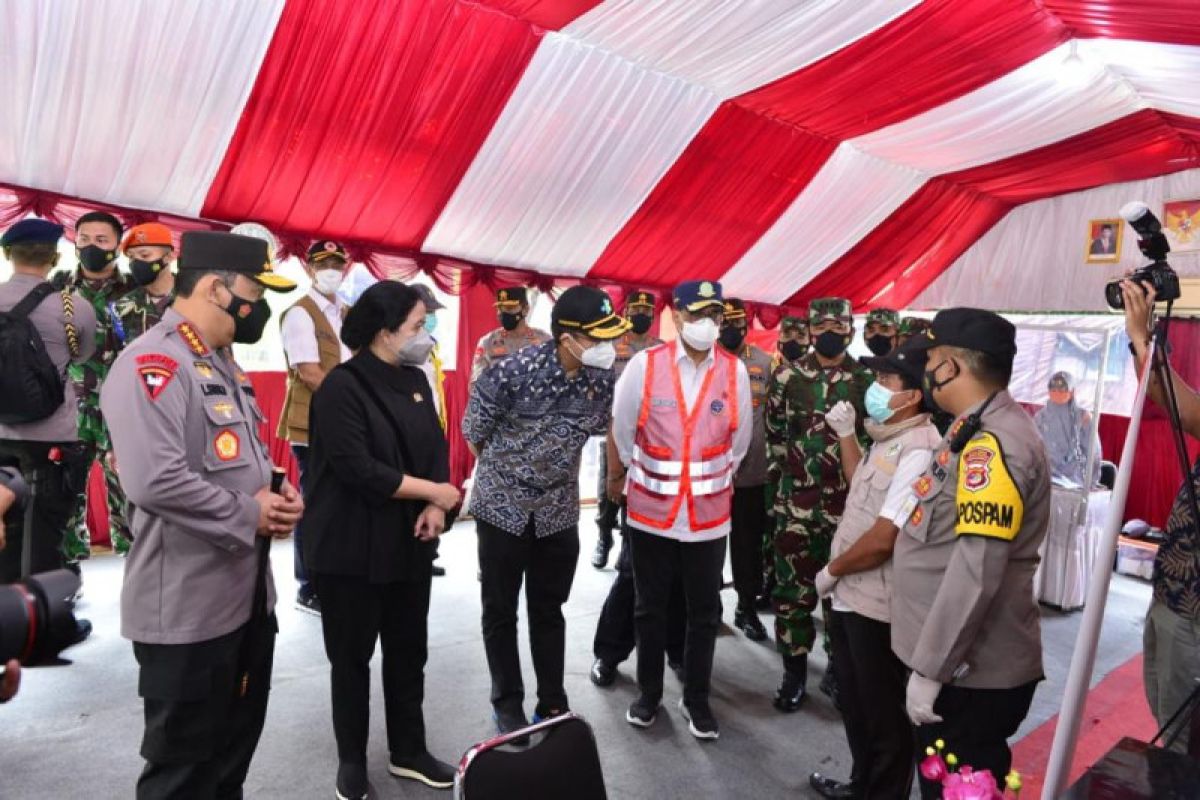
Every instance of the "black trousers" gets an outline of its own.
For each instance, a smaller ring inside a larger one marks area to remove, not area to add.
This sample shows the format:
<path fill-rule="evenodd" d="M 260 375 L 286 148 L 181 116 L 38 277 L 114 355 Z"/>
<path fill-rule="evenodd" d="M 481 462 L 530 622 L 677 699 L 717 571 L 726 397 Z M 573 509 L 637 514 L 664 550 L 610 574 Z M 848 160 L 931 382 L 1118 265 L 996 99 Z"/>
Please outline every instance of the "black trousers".
<path fill-rule="evenodd" d="M 960 764 L 970 765 L 977 770 L 988 769 L 999 783 L 1012 767 L 1012 755 L 1007 740 L 1015 734 L 1028 713 L 1038 681 L 1008 689 L 975 689 L 951 686 L 944 686 L 933 709 L 944 722 L 915 727 L 916 755 L 922 758 L 926 748 L 941 738 L 957 757 Z M 941 787 L 920 778 L 921 797 L 931 800 L 941 798 Z"/>
<path fill-rule="evenodd" d="M 704 702 L 708 699 L 715 641 L 721 615 L 720 592 L 726 544 L 724 538 L 703 542 L 683 542 L 646 532 L 628 525 L 623 532 L 630 540 L 636 594 L 635 624 L 638 655 L 637 678 L 642 695 L 652 702 L 662 700 L 664 653 L 666 648 L 668 611 L 673 584 L 677 581 L 681 583 L 686 602 L 687 626 L 683 657 L 685 675 L 684 698 L 687 703 Z"/>
<path fill-rule="evenodd" d="M 766 505 L 765 486 L 735 488 L 732 502 L 729 546 L 734 586 L 737 593 L 739 606 L 752 608 L 763 586 L 763 553 L 768 521 Z"/>
<path fill-rule="evenodd" d="M 593 646 L 594 656 L 614 666 L 626 660 L 636 647 L 635 622 L 636 595 L 630 551 L 630 537 L 624 534 L 616 565 L 616 576 L 607 596 L 598 621 Z M 677 578 L 672 588 L 667 609 L 667 625 L 665 649 L 668 661 L 682 664 L 687 624 L 686 601 L 683 594 L 682 582 Z"/>
<path fill-rule="evenodd" d="M 579 539 L 577 526 L 541 538 L 534 536 L 532 518 L 522 536 L 515 535 L 482 521 L 477 521 L 478 553 L 481 574 L 482 630 L 492 685 L 491 701 L 496 709 L 515 714 L 523 711 L 524 690 L 517 640 L 517 627 L 520 590 L 524 581 L 529 626 L 530 648 L 538 685 L 538 709 L 543 712 L 568 709 L 568 701 L 563 683 L 565 650 L 565 623 L 561 607 L 569 598 L 579 554 Z"/>
<path fill-rule="evenodd" d="M 890 625 L 855 613 L 833 611 L 829 628 L 833 655 L 833 663 L 840 694 L 843 720 L 854 764 L 850 779 L 858 789 L 861 800 L 908 800 L 915 767 L 913 731 L 905 709 L 907 669 L 891 650 Z"/>
<path fill-rule="evenodd" d="M 268 701 L 277 625 L 273 614 L 255 635 L 248 624 L 225 636 L 197 643 L 174 645 L 134 643 L 134 653 L 140 667 L 139 691 L 144 703 L 145 729 L 140 754 L 148 761 L 137 783 L 136 796 L 139 800 L 221 798 L 241 798 L 244 782 L 263 727 Z M 239 654 L 243 645 L 249 649 L 249 675 L 245 696 L 239 696 L 242 683 Z"/>
<path fill-rule="evenodd" d="M 303 519 L 295 527 L 293 534 L 294 576 L 299 586 L 299 594 L 306 594 L 312 591 L 310 581 L 303 564 Z M 291 450 L 297 463 L 298 471 L 298 488 L 303 496 L 307 489 L 307 469 L 308 447 L 304 445 L 298 445 L 292 444 Z"/>
<path fill-rule="evenodd" d="M 424 669 L 427 658 L 427 621 L 431 588 L 429 575 L 417 580 L 373 585 L 361 577 L 319 574 L 310 576 L 321 599 L 324 642 L 330 668 L 332 720 L 340 762 L 365 765 L 369 725 L 370 685 L 370 662 L 378 639 L 382 649 L 382 678 L 389 752 L 398 759 L 425 753 L 425 730 L 422 707 L 424 692 Z"/>
<path fill-rule="evenodd" d="M 611 538 L 612 533 L 618 526 L 622 508 L 621 504 L 615 503 L 609 499 L 607 489 L 607 452 L 606 441 L 600 446 L 597 497 L 597 513 L 595 521 L 602 537 L 606 535 Z"/>
<path fill-rule="evenodd" d="M 22 552 L 25 545 L 25 520 L 32 519 L 30 575 L 63 568 L 67 565 L 62 549 L 63 539 L 79 493 L 85 488 L 87 472 L 82 466 L 83 450 L 76 444 L 0 440 L 0 456 L 5 462 L 17 465 L 25 481 L 34 493 L 31 517 L 23 510 L 13 509 L 5 518 L 7 546 L 0 553 L 0 583 L 8 583 L 22 578 Z M 52 448 L 58 448 L 62 455 L 57 463 L 49 459 Z"/>

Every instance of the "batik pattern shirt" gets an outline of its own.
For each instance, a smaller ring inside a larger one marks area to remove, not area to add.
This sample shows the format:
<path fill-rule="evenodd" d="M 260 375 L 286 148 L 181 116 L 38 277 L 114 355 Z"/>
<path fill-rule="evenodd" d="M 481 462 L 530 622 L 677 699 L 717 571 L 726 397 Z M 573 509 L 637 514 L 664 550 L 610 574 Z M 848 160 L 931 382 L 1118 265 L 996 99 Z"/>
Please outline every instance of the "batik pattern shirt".
<path fill-rule="evenodd" d="M 1190 502 L 1185 485 L 1181 485 L 1173 505 L 1166 527 L 1166 540 L 1160 545 L 1155 561 L 1153 575 L 1153 588 L 1154 598 L 1165 605 L 1173 612 L 1191 620 L 1200 620 L 1200 554 L 1196 529 L 1189 506 Z M 1200 459 L 1194 464 L 1190 478 L 1200 496 Z"/>

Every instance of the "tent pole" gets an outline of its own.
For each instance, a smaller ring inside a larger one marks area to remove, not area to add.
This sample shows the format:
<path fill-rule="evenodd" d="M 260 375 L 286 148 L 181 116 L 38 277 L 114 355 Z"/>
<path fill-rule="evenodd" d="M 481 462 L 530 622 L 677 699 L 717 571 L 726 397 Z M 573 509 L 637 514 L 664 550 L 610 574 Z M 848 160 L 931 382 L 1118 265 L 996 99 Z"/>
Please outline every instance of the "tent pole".
<path fill-rule="evenodd" d="M 1142 372 L 1121 457 L 1103 537 L 1095 557 L 1086 603 L 1071 662 L 1042 792 L 1042 800 L 1054 800 L 1066 790 L 1069 778 L 1087 693 L 1092 675 L 1120 531 L 1131 478 L 1137 440 L 1157 343 L 1156 337 L 1151 342 Z"/>

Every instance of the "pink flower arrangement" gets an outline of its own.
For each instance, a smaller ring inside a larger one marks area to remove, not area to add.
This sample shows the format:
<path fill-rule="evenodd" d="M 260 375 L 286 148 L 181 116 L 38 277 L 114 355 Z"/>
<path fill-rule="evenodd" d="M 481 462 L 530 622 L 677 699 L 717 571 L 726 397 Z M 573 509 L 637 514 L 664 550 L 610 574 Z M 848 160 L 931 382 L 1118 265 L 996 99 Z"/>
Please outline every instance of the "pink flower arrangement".
<path fill-rule="evenodd" d="M 945 748 L 945 742 L 939 739 L 935 745 L 926 749 L 926 757 L 919 765 L 920 774 L 925 780 L 942 785 L 942 800 L 1005 800 L 1005 789 L 1012 791 L 1014 797 L 1019 799 L 1022 783 L 1020 774 L 1013 770 L 1006 776 L 1003 789 L 989 770 L 977 771 L 965 764 L 956 771 L 952 771 L 959 763 L 953 753 L 948 753 L 943 757 L 942 752 Z"/>

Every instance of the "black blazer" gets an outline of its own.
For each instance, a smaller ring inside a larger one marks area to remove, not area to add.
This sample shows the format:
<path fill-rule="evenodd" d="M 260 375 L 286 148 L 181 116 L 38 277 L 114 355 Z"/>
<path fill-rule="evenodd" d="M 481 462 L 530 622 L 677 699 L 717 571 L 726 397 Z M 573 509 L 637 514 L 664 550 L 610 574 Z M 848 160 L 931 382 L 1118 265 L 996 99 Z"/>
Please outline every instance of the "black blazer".
<path fill-rule="evenodd" d="M 302 545 L 305 567 L 310 573 L 365 577 L 372 584 L 429 577 L 434 544 L 421 542 L 413 536 L 417 519 L 426 502 L 391 498 L 406 474 L 436 482 L 449 480 L 448 447 L 436 413 L 428 380 L 419 368 L 390 366 L 365 349 L 348 362 L 331 370 L 312 398 L 309 423 L 310 443 L 306 470 Z M 386 406 L 395 424 L 391 424 L 351 370 L 364 375 Z M 404 438 L 403 446 L 397 438 L 397 426 Z"/>

